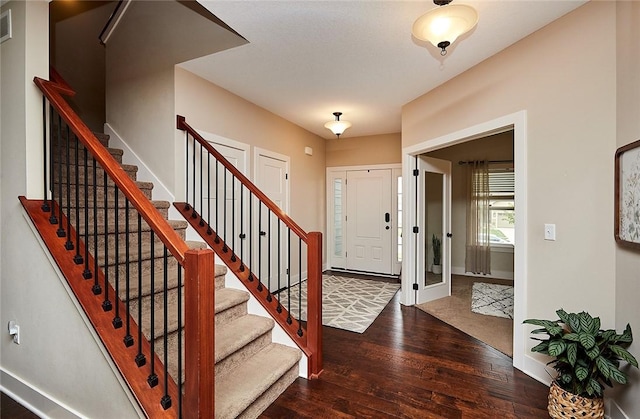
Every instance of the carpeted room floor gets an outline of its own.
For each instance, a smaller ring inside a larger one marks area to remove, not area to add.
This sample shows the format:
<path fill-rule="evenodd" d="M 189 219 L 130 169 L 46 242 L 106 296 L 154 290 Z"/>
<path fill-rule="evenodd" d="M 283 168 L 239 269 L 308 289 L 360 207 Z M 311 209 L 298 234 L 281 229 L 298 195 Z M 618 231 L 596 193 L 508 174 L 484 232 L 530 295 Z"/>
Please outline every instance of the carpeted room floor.
<path fill-rule="evenodd" d="M 490 283 L 513 286 L 513 281 L 487 278 L 452 275 L 452 296 L 415 306 L 416 307 L 497 349 L 501 352 L 511 357 L 513 356 L 513 321 L 509 319 L 473 313 L 471 309 L 471 298 L 473 283 L 478 282 Z"/>

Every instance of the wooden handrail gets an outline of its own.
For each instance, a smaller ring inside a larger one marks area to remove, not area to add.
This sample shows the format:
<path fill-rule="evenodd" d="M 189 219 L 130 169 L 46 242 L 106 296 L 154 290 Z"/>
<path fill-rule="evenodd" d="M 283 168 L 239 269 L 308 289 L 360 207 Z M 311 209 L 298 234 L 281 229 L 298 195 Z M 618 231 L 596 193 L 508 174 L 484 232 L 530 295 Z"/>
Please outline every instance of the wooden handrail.
<path fill-rule="evenodd" d="M 197 216 L 195 210 L 190 217 L 186 212 L 189 207 L 185 204 L 175 203 L 176 208 L 182 213 L 191 225 L 211 247 L 258 301 L 308 357 L 308 378 L 317 378 L 322 371 L 322 236 L 320 232 L 306 232 L 292 219 L 196 131 L 186 121 L 185 117 L 177 115 L 177 128 L 186 132 L 209 153 L 247 189 L 296 235 L 307 244 L 307 322 L 305 335 L 298 334 L 294 324 L 291 320 L 287 320 L 288 312 L 273 301 L 265 298 L 271 292 L 267 289 L 258 287 L 251 277 L 254 274 L 244 269 L 244 262 L 234 257 L 233 250 L 229 253 L 223 250 L 226 246 L 221 239 L 214 240 L 212 236 L 206 232 L 209 228 L 208 222 L 200 223 L 196 221 Z"/>
<path fill-rule="evenodd" d="M 177 128 L 183 131 L 187 131 L 191 136 L 211 154 L 249 190 L 254 195 L 267 206 L 267 208 L 286 224 L 292 231 L 307 243 L 308 239 L 307 233 L 292 219 L 256 186 L 243 174 L 213 147 L 194 129 L 187 123 L 185 117 L 177 115 Z"/>
<path fill-rule="evenodd" d="M 93 133 L 76 114 L 60 94 L 60 85 L 35 76 L 34 82 L 40 89 L 50 103 L 63 118 L 77 138 L 83 144 L 136 209 L 175 258 L 182 264 L 187 250 L 188 246 L 173 229 L 154 206 L 144 195 L 115 159 L 111 155 L 107 149 L 101 145 L 99 141 Z"/>

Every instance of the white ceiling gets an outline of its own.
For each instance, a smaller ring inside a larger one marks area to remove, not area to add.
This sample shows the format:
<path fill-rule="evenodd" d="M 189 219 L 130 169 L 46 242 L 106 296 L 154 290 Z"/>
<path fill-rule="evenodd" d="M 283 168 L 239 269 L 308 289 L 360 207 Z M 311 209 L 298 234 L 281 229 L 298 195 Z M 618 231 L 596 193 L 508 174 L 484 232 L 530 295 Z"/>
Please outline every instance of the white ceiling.
<path fill-rule="evenodd" d="M 351 121 L 353 126 L 346 131 L 342 138 L 400 132 L 402 106 L 583 4 L 586 0 L 461 0 L 477 9 L 480 18 L 476 28 L 456 41 L 445 57 L 441 57 L 437 48 L 412 38 L 411 27 L 415 19 L 435 6 L 432 1 L 323 1 L 307 0 L 285 1 L 200 1 L 205 7 L 248 40 L 248 44 L 181 64 L 184 68 L 324 138 L 333 138 L 333 134 L 322 125 L 332 119 L 334 110 L 344 112 L 341 119 Z"/>

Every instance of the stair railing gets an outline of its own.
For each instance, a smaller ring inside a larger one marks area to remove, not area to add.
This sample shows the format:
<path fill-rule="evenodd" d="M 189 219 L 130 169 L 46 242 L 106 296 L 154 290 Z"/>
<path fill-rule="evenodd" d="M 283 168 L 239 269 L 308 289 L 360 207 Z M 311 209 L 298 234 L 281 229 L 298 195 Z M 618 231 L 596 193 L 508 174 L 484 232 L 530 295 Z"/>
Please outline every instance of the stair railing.
<path fill-rule="evenodd" d="M 74 93 L 67 84 L 47 81 L 36 77 L 34 81 L 43 94 L 44 194 L 42 202 L 20 199 L 99 336 L 147 417 L 214 417 L 214 259 L 212 250 L 191 250 L 140 188 L 74 112 L 61 94 Z M 177 309 L 169 313 L 169 301 L 177 301 Z M 51 78 L 62 80 L 55 72 Z M 170 358 L 169 351 L 177 354 Z"/>
<path fill-rule="evenodd" d="M 308 376 L 315 379 L 322 371 L 322 235 L 318 232 L 306 232 L 195 130 L 188 124 L 183 116 L 177 116 L 177 128 L 185 132 L 185 202 L 173 204 L 191 225 L 308 357 Z"/>

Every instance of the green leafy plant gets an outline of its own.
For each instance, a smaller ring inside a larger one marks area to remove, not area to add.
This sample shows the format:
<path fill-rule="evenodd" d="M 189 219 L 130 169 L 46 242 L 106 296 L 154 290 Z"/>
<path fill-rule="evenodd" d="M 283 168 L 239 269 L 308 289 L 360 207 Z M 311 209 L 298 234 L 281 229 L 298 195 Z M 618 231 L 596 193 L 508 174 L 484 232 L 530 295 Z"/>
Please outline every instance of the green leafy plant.
<path fill-rule="evenodd" d="M 530 332 L 535 335 L 546 334 L 548 339 L 533 337 L 531 338 L 541 342 L 530 350 L 555 358 L 547 364 L 552 366 L 558 374 L 555 380 L 558 385 L 565 390 L 579 396 L 591 398 L 602 397 L 605 384 L 611 388 L 614 382 L 621 384 L 627 384 L 627 375 L 620 370 L 620 362 L 624 361 L 638 368 L 638 362 L 627 349 L 631 344 L 633 340 L 631 327 L 628 323 L 623 333 L 619 334 L 614 330 L 601 330 L 599 317 L 594 318 L 586 312 L 574 313 L 568 313 L 561 309 L 556 311 L 559 319 L 554 321 L 548 320 L 528 319 L 523 322 L 529 324 L 543 327 Z"/>
<path fill-rule="evenodd" d="M 432 237 L 433 257 L 433 264 L 436 265 L 440 265 L 441 263 L 441 242 L 439 238 L 434 234 Z"/>

